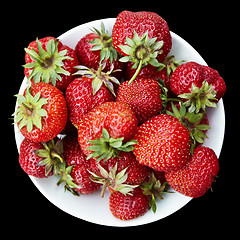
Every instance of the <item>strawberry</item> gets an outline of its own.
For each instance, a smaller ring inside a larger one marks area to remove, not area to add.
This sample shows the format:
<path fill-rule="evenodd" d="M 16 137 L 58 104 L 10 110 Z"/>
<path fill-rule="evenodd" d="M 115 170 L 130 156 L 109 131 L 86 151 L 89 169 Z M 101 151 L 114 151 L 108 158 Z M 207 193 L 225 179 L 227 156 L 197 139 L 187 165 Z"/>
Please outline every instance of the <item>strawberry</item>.
<path fill-rule="evenodd" d="M 199 147 L 193 150 L 193 154 L 190 159 L 190 160 L 183 168 L 176 171 L 165 173 L 166 180 L 171 186 L 175 190 L 187 196 L 195 198 L 200 197 L 205 194 L 212 184 L 219 171 L 219 164 L 218 159 L 214 151 L 207 147 Z"/>
<path fill-rule="evenodd" d="M 113 138 L 116 139 L 121 138 L 122 142 L 126 142 L 132 139 L 136 131 L 137 125 L 137 119 L 135 114 L 131 108 L 127 105 L 123 103 L 119 102 L 106 102 L 94 108 L 82 117 L 78 125 L 78 140 L 81 148 L 85 155 L 89 155 L 93 151 L 86 149 L 91 145 L 90 140 L 95 140 L 102 137 L 103 128 L 105 128 L 109 134 L 109 138 Z"/>
<path fill-rule="evenodd" d="M 149 207 L 149 197 L 143 194 L 143 191 L 138 187 L 139 188 L 135 188 L 133 192 L 131 192 L 131 195 L 127 194 L 128 195 L 125 195 L 120 192 L 116 191 L 111 194 L 109 198 L 109 203 L 110 211 L 112 212 L 113 216 L 119 219 L 124 220 L 128 220 L 136 218 L 146 213 Z"/>
<path fill-rule="evenodd" d="M 190 136 L 189 132 L 186 127 L 182 125 L 180 121 L 176 118 L 172 116 L 165 114 L 160 114 L 150 119 L 137 128 L 138 129 L 134 138 L 138 143 L 133 151 L 137 159 L 141 164 L 146 165 L 158 171 L 171 171 L 176 170 L 182 168 L 186 164 L 189 159 L 190 155 Z"/>
<path fill-rule="evenodd" d="M 38 156 L 35 152 L 35 151 L 40 149 L 44 149 L 44 146 L 40 143 L 36 143 L 26 138 L 22 141 L 20 147 L 19 162 L 22 169 L 29 175 L 39 178 L 45 178 L 50 176 L 54 173 L 51 171 L 50 170 L 47 174 L 45 166 L 43 166 L 39 165 L 39 162 L 43 160 L 43 158 Z"/>
<path fill-rule="evenodd" d="M 96 93 L 97 94 L 93 94 L 93 88 L 92 86 L 93 82 L 93 78 L 85 77 L 79 77 L 81 78 L 77 78 L 72 82 L 70 83 L 66 90 L 65 94 L 65 98 L 67 103 L 69 115 L 69 117 L 72 123 L 76 126 L 77 126 L 82 116 L 96 106 L 97 106 L 105 102 L 112 101 L 114 101 L 114 97 L 108 89 L 103 84 L 100 88 Z"/>
<path fill-rule="evenodd" d="M 133 68 L 137 69 L 130 81 L 131 82 L 135 79 L 141 68 L 145 66 L 149 63 L 155 67 L 159 67 L 164 60 L 171 49 L 172 41 L 169 29 L 167 24 L 165 20 L 155 13 L 149 12 L 136 12 L 124 11 L 119 14 L 113 27 L 112 34 L 113 44 L 116 50 L 125 57 L 121 58 L 120 61 L 125 62 L 130 61 L 134 62 Z"/>
<path fill-rule="evenodd" d="M 40 178 L 50 177 L 52 174 L 56 175 L 58 174 L 61 163 L 64 161 L 62 157 L 62 147 L 61 140 L 56 138 L 47 142 L 37 143 L 25 138 L 22 142 L 20 146 L 19 162 L 23 170 L 29 175 Z"/>
<path fill-rule="evenodd" d="M 75 48 L 76 53 L 80 64 L 92 69 L 98 70 L 99 66 L 102 62 L 102 61 L 106 61 L 106 67 L 105 71 L 109 71 L 112 64 L 114 65 L 114 69 L 123 69 L 123 63 L 119 61 L 119 57 L 118 53 L 113 46 L 111 35 L 107 32 L 103 23 L 101 23 L 101 32 L 94 28 L 92 33 L 87 34 L 82 38 L 78 42 Z M 123 73 L 119 72 L 114 74 L 119 80 Z"/>
<path fill-rule="evenodd" d="M 111 168 L 113 169 L 117 162 L 117 169 L 116 174 L 123 170 L 123 169 L 127 168 L 126 172 L 128 175 L 125 183 L 128 184 L 134 185 L 138 185 L 146 179 L 150 172 L 150 169 L 143 165 L 142 165 L 138 163 L 140 162 L 136 161 L 136 158 L 132 152 L 127 152 L 121 151 L 118 155 L 117 157 L 113 157 L 107 160 L 96 161 L 96 160 L 92 158 L 90 159 L 91 163 L 91 168 L 90 168 L 92 172 L 98 175 L 100 175 L 99 167 L 97 166 L 101 165 L 108 173 Z"/>
<path fill-rule="evenodd" d="M 14 114 L 15 116 L 15 122 L 17 124 L 22 135 L 31 140 L 35 142 L 46 142 L 52 139 L 58 135 L 64 128 L 66 124 L 68 116 L 66 102 L 64 98 L 62 93 L 55 87 L 47 83 L 40 82 L 42 83 L 32 83 L 31 86 L 26 89 L 23 95 L 17 94 L 18 100 L 18 107 Z"/>
<path fill-rule="evenodd" d="M 59 186 L 65 180 L 65 188 L 75 195 L 84 194 L 89 194 L 99 189 L 101 185 L 94 182 L 90 180 L 90 174 L 88 170 L 90 166 L 90 161 L 86 160 L 86 156 L 83 153 L 79 145 L 77 140 L 77 136 L 73 135 L 69 135 L 63 139 L 63 154 L 65 161 L 66 165 L 62 166 L 62 170 L 61 174 L 62 176 L 58 183 Z"/>
<path fill-rule="evenodd" d="M 53 37 L 47 37 L 31 42 L 27 48 L 25 48 L 26 53 L 25 58 L 26 63 L 24 66 L 25 70 L 25 76 L 30 80 L 34 81 L 35 83 L 40 82 L 44 82 L 52 84 L 62 91 L 65 91 L 67 85 L 75 78 L 71 75 L 75 72 L 74 66 L 78 65 L 78 60 L 74 50 L 67 46 L 62 44 L 59 40 Z"/>
<path fill-rule="evenodd" d="M 226 86 L 224 81 L 217 71 L 207 66 L 201 65 L 195 62 L 188 62 L 178 67 L 172 75 L 170 81 L 170 86 L 173 93 L 177 95 L 181 98 L 186 99 L 185 106 L 188 107 L 190 106 L 189 111 L 192 112 L 198 112 L 202 109 L 205 111 L 206 106 L 211 107 L 216 107 L 216 103 L 222 98 L 226 90 Z"/>
<path fill-rule="evenodd" d="M 135 113 L 138 120 L 138 124 L 140 125 L 147 120 L 156 115 L 160 113 L 162 109 L 162 101 L 160 97 L 161 89 L 157 81 L 153 79 L 149 78 L 141 78 L 131 84 L 127 84 L 130 82 L 126 81 L 120 84 L 117 93 L 117 97 L 116 102 L 122 102 L 128 104 L 132 108 Z"/>

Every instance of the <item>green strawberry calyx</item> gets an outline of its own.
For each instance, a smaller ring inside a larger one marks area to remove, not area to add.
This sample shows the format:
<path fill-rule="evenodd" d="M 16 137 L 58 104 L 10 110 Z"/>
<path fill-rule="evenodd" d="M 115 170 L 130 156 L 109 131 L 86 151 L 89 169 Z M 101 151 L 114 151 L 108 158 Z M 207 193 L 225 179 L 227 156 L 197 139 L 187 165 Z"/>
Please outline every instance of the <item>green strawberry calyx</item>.
<path fill-rule="evenodd" d="M 17 123 L 19 128 L 19 132 L 25 125 L 26 127 L 28 132 L 32 131 L 34 126 L 35 126 L 41 130 L 42 128 L 42 117 L 46 117 L 47 115 L 47 111 L 42 107 L 48 103 L 48 99 L 44 98 L 41 98 L 41 92 L 39 92 L 33 97 L 31 94 L 31 87 L 28 87 L 26 91 L 26 95 L 24 96 L 20 94 L 15 95 L 17 98 L 18 107 L 13 115 L 15 117 L 14 119 L 14 123 Z"/>
<path fill-rule="evenodd" d="M 155 67 L 166 66 L 163 64 L 158 62 L 157 57 L 160 52 L 161 54 L 161 49 L 163 45 L 163 41 L 157 41 L 157 37 L 149 39 L 148 35 L 148 31 L 145 32 L 140 38 L 134 29 L 134 35 L 132 39 L 126 37 L 126 45 L 121 45 L 117 46 L 128 56 L 124 56 L 118 60 L 122 62 L 127 62 L 131 61 L 135 64 L 131 67 L 136 70 L 135 74 L 132 77 L 129 82 L 130 85 L 135 78 L 136 78 L 142 67 L 144 67 L 148 64 L 150 64 Z"/>
<path fill-rule="evenodd" d="M 85 77 L 92 78 L 93 78 L 92 84 L 93 94 L 94 95 L 96 94 L 103 84 L 104 84 L 111 93 L 116 97 L 115 90 L 114 92 L 114 87 L 113 83 L 120 85 L 120 83 L 117 78 L 116 78 L 110 75 L 113 73 L 118 71 L 122 71 L 120 70 L 112 70 L 114 69 L 114 65 L 112 64 L 109 71 L 105 73 L 103 71 L 106 66 L 106 61 L 103 61 L 99 66 L 98 70 L 90 69 L 88 67 L 81 65 L 76 66 L 75 68 L 78 70 L 74 75 L 81 75 Z"/>
<path fill-rule="evenodd" d="M 128 193 L 128 195 L 132 195 L 131 192 L 135 188 L 139 186 L 140 185 L 133 185 L 125 184 L 123 183 L 127 181 L 128 175 L 126 172 L 128 168 L 128 166 L 117 174 L 117 170 L 118 164 L 117 162 L 113 168 L 109 168 L 109 172 L 107 172 L 99 163 L 98 166 L 100 173 L 101 177 L 96 174 L 88 170 L 88 172 L 92 175 L 90 179 L 94 182 L 98 183 L 103 184 L 103 187 L 101 193 L 101 197 L 104 197 L 104 193 L 106 188 L 109 187 L 115 191 L 119 191 L 120 192 L 126 196 Z"/>
<path fill-rule="evenodd" d="M 112 41 L 112 39 L 110 35 L 106 29 L 102 21 L 101 24 L 101 32 L 97 29 L 93 27 L 92 32 L 97 34 L 100 37 L 98 38 L 94 38 L 93 40 L 89 41 L 93 46 L 91 49 L 91 51 L 99 51 L 100 49 L 100 60 L 99 64 L 101 64 L 104 59 L 105 61 L 109 59 L 111 64 L 113 64 L 113 60 L 116 61 L 117 61 L 118 56 L 118 52 L 117 51 L 114 47 Z"/>
<path fill-rule="evenodd" d="M 71 57 L 67 56 L 66 57 L 67 51 L 66 49 L 59 52 L 58 49 L 58 40 L 50 39 L 47 44 L 46 48 L 47 52 L 43 49 L 42 44 L 37 38 L 36 40 L 39 54 L 33 49 L 31 49 L 25 48 L 25 51 L 35 62 L 28 63 L 22 66 L 25 68 L 33 68 L 28 78 L 30 81 L 32 78 L 35 83 L 41 82 L 45 82 L 48 83 L 51 79 L 51 83 L 55 86 L 56 85 L 56 81 L 57 79 L 61 81 L 62 79 L 61 74 L 69 76 L 70 72 L 67 71 L 62 68 L 63 64 L 64 65 L 63 61 L 68 59 L 73 60 Z"/>
<path fill-rule="evenodd" d="M 139 143 L 137 141 L 133 139 L 128 142 L 124 143 L 123 144 L 124 137 L 115 139 L 110 137 L 109 133 L 108 132 L 104 127 L 102 130 L 102 138 L 100 138 L 93 140 L 89 140 L 89 141 L 92 145 L 87 148 L 87 150 L 93 151 L 92 153 L 88 155 L 87 160 L 91 158 L 96 158 L 97 162 L 103 159 L 107 160 L 113 157 L 118 157 L 119 150 L 120 151 L 130 152 L 131 151 L 136 147 L 132 146 Z"/>
<path fill-rule="evenodd" d="M 209 85 L 207 81 L 205 79 L 202 84 L 201 88 L 195 86 L 192 82 L 191 91 L 190 93 L 185 93 L 178 95 L 178 97 L 184 99 L 188 99 L 186 100 L 188 101 L 184 102 L 184 106 L 189 107 L 188 111 L 197 113 L 202 109 L 204 112 L 206 109 L 206 107 L 217 107 L 216 103 L 214 103 L 218 100 L 215 97 L 217 93 L 213 88 L 212 90 L 212 84 Z"/>

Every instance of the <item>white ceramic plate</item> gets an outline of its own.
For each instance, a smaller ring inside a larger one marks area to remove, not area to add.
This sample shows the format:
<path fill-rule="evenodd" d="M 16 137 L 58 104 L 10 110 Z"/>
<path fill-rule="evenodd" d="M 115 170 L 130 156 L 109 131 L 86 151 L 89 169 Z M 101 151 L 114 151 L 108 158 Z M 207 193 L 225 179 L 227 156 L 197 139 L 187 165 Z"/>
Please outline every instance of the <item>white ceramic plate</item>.
<path fill-rule="evenodd" d="M 164 200 L 157 200 L 157 210 L 155 214 L 150 210 L 145 215 L 133 220 L 123 221 L 117 219 L 113 217 L 109 209 L 108 204 L 109 193 L 106 192 L 105 197 L 102 199 L 99 191 L 89 195 L 77 197 L 68 192 L 64 192 L 63 186 L 57 187 L 56 185 L 58 178 L 54 176 L 46 179 L 40 179 L 30 176 L 30 178 L 35 185 L 44 196 L 51 202 L 62 210 L 78 218 L 94 223 L 110 226 L 133 226 L 140 225 L 156 221 L 168 216 L 181 208 L 188 203 L 192 199 L 176 192 L 164 195 Z M 208 132 L 208 138 L 203 145 L 213 148 L 219 158 L 223 142 L 225 126 L 225 117 L 223 101 L 221 99 L 218 104 L 218 108 L 210 109 L 207 111 L 211 128 Z M 90 32 L 90 28 L 94 27 L 100 30 L 100 23 L 103 22 L 107 30 L 111 31 L 116 18 L 110 18 L 90 22 L 74 28 L 59 36 L 59 39 L 66 45 L 74 49 L 79 40 L 86 34 Z M 207 65 L 205 61 L 193 47 L 175 33 L 171 32 L 173 45 L 170 55 L 174 54 L 176 59 L 183 59 L 189 61 L 195 61 L 201 64 Z M 23 137 L 19 132 L 17 126 L 14 126 L 16 142 L 18 150 Z M 22 93 L 26 87 L 26 79 L 25 77 L 18 93 Z"/>

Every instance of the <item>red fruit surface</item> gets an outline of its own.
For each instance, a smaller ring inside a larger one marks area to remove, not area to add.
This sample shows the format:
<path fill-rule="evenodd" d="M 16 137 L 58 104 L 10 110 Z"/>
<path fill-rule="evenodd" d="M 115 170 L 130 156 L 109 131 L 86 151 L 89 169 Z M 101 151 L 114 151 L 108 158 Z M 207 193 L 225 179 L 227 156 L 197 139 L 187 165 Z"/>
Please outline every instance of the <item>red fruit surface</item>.
<path fill-rule="evenodd" d="M 42 117 L 42 129 L 37 128 L 34 124 L 33 129 L 30 133 L 25 125 L 21 130 L 22 135 L 31 140 L 35 142 L 46 142 L 52 139 L 58 135 L 64 128 L 66 124 L 68 116 L 67 109 L 67 105 L 64 97 L 60 90 L 53 86 L 47 83 L 39 82 L 41 83 L 32 83 L 31 92 L 32 96 L 35 96 L 39 91 L 41 94 L 41 98 L 45 98 L 49 100 L 42 108 L 47 111 L 47 116 Z M 24 97 L 26 93 L 25 91 Z"/>
<path fill-rule="evenodd" d="M 161 54 L 159 54 L 157 58 L 159 62 L 163 62 L 165 58 L 170 51 L 172 46 L 172 40 L 168 26 L 166 21 L 161 17 L 157 14 L 152 12 L 138 12 L 124 11 L 119 14 L 113 27 L 112 34 L 113 44 L 116 50 L 122 55 L 126 55 L 117 45 L 125 45 L 126 36 L 132 40 L 134 33 L 134 29 L 140 37 L 147 31 L 149 38 L 157 37 L 157 41 L 164 41 L 163 47 L 160 49 L 164 52 Z"/>
<path fill-rule="evenodd" d="M 206 193 L 206 192 L 211 186 L 214 180 L 218 173 L 219 169 L 219 164 L 218 159 L 214 151 L 207 147 L 199 147 L 194 149 L 193 154 L 190 160 L 182 169 L 175 171 L 166 173 L 165 176 L 167 181 L 171 186 L 175 190 L 187 196 L 195 198 L 200 197 Z"/>
<path fill-rule="evenodd" d="M 124 169 L 128 167 L 127 171 L 125 172 L 129 175 L 125 183 L 123 184 L 127 184 L 138 185 L 143 182 L 147 178 L 150 173 L 150 169 L 147 167 L 143 165 L 139 164 L 132 152 L 120 152 L 118 157 L 111 158 L 106 161 L 104 159 L 98 162 L 96 162 L 96 160 L 92 158 L 90 159 L 91 163 L 91 171 L 99 176 L 101 176 L 98 166 L 99 163 L 108 173 L 111 167 L 112 169 L 115 165 L 117 162 L 117 170 L 116 174 L 117 174 Z"/>
<path fill-rule="evenodd" d="M 117 97 L 116 102 L 122 102 L 128 104 L 132 108 L 135 113 L 138 120 L 139 125 L 154 116 L 160 113 L 162 109 L 162 101 L 160 97 L 161 89 L 157 81 L 153 79 L 149 78 L 142 78 L 134 81 L 130 84 L 127 83 L 130 81 L 126 81 L 120 84 L 117 93 Z"/>
<path fill-rule="evenodd" d="M 104 84 L 103 83 L 100 89 L 99 89 L 95 95 L 93 95 L 93 91 L 92 84 L 93 78 L 81 77 L 80 78 L 76 78 L 67 88 L 65 94 L 65 98 L 67 103 L 69 115 L 69 117 L 72 123 L 76 126 L 78 126 L 78 123 L 83 115 L 89 111 L 96 106 L 97 106 L 105 102 L 112 101 L 116 100 L 115 99 L 115 98 L 111 92 L 106 88 Z"/>
<path fill-rule="evenodd" d="M 85 166 L 88 165 L 89 165 L 89 161 L 86 160 L 86 163 L 81 165 L 75 165 L 72 169 L 71 176 L 73 179 L 74 183 L 81 187 L 79 188 L 75 188 L 74 190 L 81 194 L 90 194 L 96 191 L 100 188 L 101 184 L 96 183 L 91 180 L 90 177 L 90 173 L 87 171 L 89 166 Z"/>
<path fill-rule="evenodd" d="M 75 51 L 79 61 L 80 65 L 83 65 L 89 68 L 94 68 L 92 69 L 98 70 L 100 61 L 100 50 L 95 51 L 91 51 L 91 49 L 94 45 L 88 42 L 96 38 L 101 38 L 95 33 L 90 33 L 81 38 L 75 47 Z M 124 64 L 118 60 L 116 61 L 113 60 L 114 68 L 114 70 L 119 69 L 123 69 Z M 110 70 L 110 68 L 111 64 L 109 58 L 106 62 L 106 67 L 104 68 L 104 72 L 106 72 Z M 117 72 L 112 75 L 118 78 L 118 80 L 121 80 L 122 72 Z"/>
<path fill-rule="evenodd" d="M 119 138 L 124 137 L 124 143 L 132 139 L 136 131 L 137 125 L 137 119 L 135 114 L 131 108 L 127 105 L 123 103 L 119 102 L 106 102 L 94 108 L 82 117 L 81 121 L 79 122 L 78 129 L 78 140 L 82 150 L 87 156 L 92 152 L 86 149 L 91 144 L 87 141 L 97 139 L 102 137 L 102 128 L 104 127 L 108 132 L 111 138 Z"/>
<path fill-rule="evenodd" d="M 115 192 L 110 195 L 109 202 L 110 211 L 112 212 L 113 216 L 119 219 L 124 220 L 128 220 L 136 218 L 146 213 L 149 207 L 149 198 L 145 195 L 143 194 L 142 190 L 138 187 L 139 188 L 135 188 L 131 195 L 126 195 L 125 197 L 122 193 L 118 192 Z"/>
<path fill-rule="evenodd" d="M 138 141 L 138 145 L 136 144 L 133 152 L 140 163 L 150 167 L 158 171 L 171 171 L 176 170 L 182 168 L 186 164 L 189 159 L 190 155 L 190 138 L 189 133 L 186 127 L 182 125 L 178 119 L 169 115 L 165 114 L 161 114 L 152 118 L 144 123 L 139 127 L 134 138 Z"/>
<path fill-rule="evenodd" d="M 54 173 L 50 172 L 47 177 L 45 174 L 45 166 L 38 166 L 39 161 L 40 161 L 44 158 L 40 157 L 34 153 L 34 150 L 43 149 L 44 149 L 43 145 L 40 143 L 36 143 L 26 138 L 22 141 L 20 147 L 19 162 L 22 169 L 29 175 L 39 178 L 45 178 L 50 176 Z"/>
<path fill-rule="evenodd" d="M 212 84 L 212 89 L 216 91 L 217 93 L 216 97 L 219 101 L 222 98 L 226 90 L 226 86 L 224 81 L 217 71 L 207 66 L 204 66 L 199 64 L 195 62 L 188 62 L 179 66 L 172 75 L 170 80 L 170 84 L 171 90 L 175 93 L 173 94 L 179 95 L 185 93 L 190 93 L 191 91 L 192 84 L 193 84 L 198 87 L 201 88 L 202 84 L 204 80 L 210 84 L 208 85 Z"/>

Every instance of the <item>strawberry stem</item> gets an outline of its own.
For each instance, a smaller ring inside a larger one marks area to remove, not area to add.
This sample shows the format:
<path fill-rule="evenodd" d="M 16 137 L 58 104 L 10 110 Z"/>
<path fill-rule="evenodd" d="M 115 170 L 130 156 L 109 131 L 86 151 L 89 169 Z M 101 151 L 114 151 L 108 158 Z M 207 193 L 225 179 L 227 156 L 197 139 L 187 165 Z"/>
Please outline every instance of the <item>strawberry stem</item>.
<path fill-rule="evenodd" d="M 143 62 L 143 60 L 139 60 L 141 61 L 139 62 L 137 70 L 136 70 L 134 75 L 132 77 L 128 83 L 129 84 L 131 84 L 135 79 L 139 73 L 141 69 Z"/>

